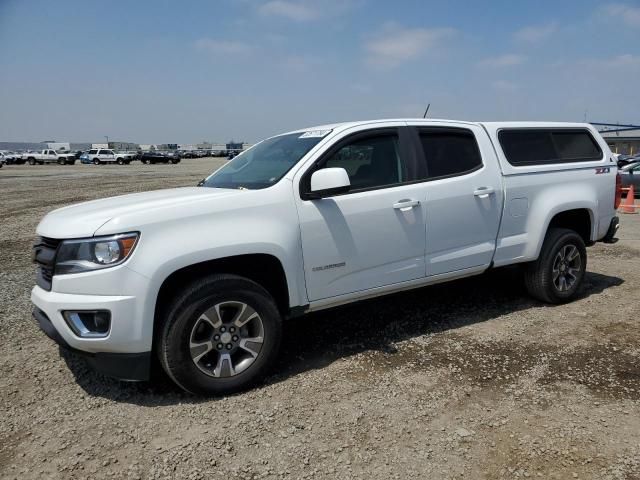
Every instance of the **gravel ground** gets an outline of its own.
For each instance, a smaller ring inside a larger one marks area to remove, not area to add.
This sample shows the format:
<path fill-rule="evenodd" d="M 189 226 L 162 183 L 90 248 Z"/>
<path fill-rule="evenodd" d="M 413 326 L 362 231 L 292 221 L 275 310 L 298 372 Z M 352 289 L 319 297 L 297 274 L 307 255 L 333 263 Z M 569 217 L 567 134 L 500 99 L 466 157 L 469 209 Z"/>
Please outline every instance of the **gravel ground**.
<path fill-rule="evenodd" d="M 569 305 L 551 307 L 528 299 L 515 270 L 498 271 L 471 279 L 412 291 L 320 313 L 288 322 L 279 363 L 263 385 L 245 393 L 219 399 L 204 399 L 186 395 L 165 380 L 149 383 L 121 383 L 90 372 L 82 361 L 60 351 L 31 321 L 29 295 L 34 279 L 30 248 L 38 220 L 48 211 L 66 204 L 123 193 L 194 184 L 221 161 L 198 159 L 176 165 L 86 166 L 9 166 L 0 170 L 0 348 L 0 477 L 6 478 L 294 478 L 433 479 L 474 478 L 640 479 L 640 333 L 638 329 L 640 265 L 640 215 L 622 216 L 621 241 L 614 245 L 598 245 L 589 249 L 589 268 L 582 297 Z"/>

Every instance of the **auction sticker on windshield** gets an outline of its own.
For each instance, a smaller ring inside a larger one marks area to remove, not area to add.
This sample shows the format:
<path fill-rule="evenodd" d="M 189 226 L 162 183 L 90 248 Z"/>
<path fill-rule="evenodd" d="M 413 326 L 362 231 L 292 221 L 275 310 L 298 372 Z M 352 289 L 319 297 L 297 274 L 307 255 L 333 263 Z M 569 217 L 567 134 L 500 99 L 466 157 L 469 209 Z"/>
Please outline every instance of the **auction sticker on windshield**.
<path fill-rule="evenodd" d="M 327 130 L 316 130 L 308 131 L 302 134 L 299 138 L 321 138 L 325 136 L 333 130 L 329 129 Z"/>

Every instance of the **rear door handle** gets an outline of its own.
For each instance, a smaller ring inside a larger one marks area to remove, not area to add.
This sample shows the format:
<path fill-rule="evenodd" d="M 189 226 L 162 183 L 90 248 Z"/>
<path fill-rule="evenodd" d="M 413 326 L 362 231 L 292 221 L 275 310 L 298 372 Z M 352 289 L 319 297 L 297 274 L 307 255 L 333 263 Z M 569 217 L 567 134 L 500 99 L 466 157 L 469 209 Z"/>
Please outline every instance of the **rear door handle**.
<path fill-rule="evenodd" d="M 474 195 L 480 198 L 488 198 L 488 196 L 495 193 L 495 191 L 493 187 L 479 187 L 474 191 Z"/>
<path fill-rule="evenodd" d="M 420 201 L 418 200 L 407 199 L 403 199 L 392 205 L 394 209 L 398 209 L 402 211 L 408 211 L 417 206 L 420 205 Z"/>

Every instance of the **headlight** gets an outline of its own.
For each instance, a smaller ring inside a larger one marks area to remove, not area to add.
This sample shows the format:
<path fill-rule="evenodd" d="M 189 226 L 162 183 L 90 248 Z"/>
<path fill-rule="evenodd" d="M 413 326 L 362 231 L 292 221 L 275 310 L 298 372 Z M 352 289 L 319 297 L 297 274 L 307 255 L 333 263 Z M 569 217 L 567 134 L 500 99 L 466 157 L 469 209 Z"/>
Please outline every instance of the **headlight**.
<path fill-rule="evenodd" d="M 138 233 L 128 233 L 117 235 L 74 240 L 65 240 L 60 244 L 56 257 L 55 274 L 66 274 L 77 273 L 101 269 L 119 265 L 125 261 L 135 248 L 139 235 Z"/>

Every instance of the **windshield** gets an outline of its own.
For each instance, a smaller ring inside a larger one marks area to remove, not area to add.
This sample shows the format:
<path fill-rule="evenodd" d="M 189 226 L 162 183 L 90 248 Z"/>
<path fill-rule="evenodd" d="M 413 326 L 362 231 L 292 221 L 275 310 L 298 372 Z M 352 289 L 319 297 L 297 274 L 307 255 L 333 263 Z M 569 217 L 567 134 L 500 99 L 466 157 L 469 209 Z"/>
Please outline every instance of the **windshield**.
<path fill-rule="evenodd" d="M 252 189 L 260 189 L 269 187 L 277 182 L 308 152 L 321 140 L 322 136 L 310 136 L 303 133 L 295 133 L 269 138 L 237 156 L 205 180 L 203 186 L 213 188 Z"/>

